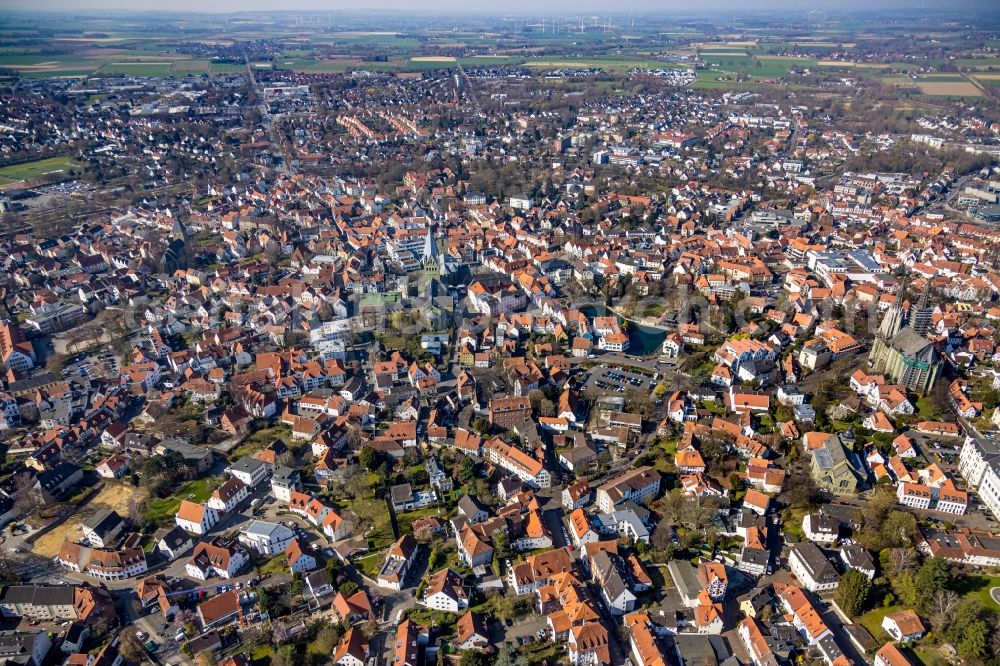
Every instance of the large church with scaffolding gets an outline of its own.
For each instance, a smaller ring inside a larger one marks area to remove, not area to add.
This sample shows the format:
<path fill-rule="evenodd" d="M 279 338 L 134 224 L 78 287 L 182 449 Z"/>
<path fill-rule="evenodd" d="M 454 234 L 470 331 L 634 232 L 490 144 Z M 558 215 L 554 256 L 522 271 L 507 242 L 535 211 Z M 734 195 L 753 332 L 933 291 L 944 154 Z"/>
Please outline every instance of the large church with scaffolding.
<path fill-rule="evenodd" d="M 869 357 L 869 364 L 874 371 L 884 374 L 893 382 L 905 386 L 907 390 L 921 395 L 930 393 L 940 374 L 943 361 L 933 342 L 926 337 L 931 325 L 933 310 L 927 306 L 927 294 L 925 290 L 916 306 L 910 308 L 908 315 L 900 299 L 887 310 L 879 326 Z"/>

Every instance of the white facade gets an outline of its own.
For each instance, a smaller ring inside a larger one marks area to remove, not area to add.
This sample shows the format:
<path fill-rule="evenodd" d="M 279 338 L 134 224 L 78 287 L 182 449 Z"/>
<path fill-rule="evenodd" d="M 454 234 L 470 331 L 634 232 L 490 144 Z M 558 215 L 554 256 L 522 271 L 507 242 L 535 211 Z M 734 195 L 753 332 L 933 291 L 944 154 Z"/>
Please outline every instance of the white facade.
<path fill-rule="evenodd" d="M 218 513 L 215 509 L 203 505 L 199 521 L 185 517 L 183 519 L 179 513 L 174 520 L 178 526 L 190 533 L 200 535 L 207 533 L 218 521 L 219 517 Z"/>
<path fill-rule="evenodd" d="M 271 557 L 284 552 L 295 536 L 293 531 L 283 525 L 262 521 L 254 521 L 242 531 L 239 537 L 240 542 L 262 555 Z"/>
<path fill-rule="evenodd" d="M 814 578 L 812 573 L 800 555 L 799 550 L 793 549 L 788 559 L 789 566 L 793 574 L 802 582 L 804 587 L 812 592 L 818 592 L 836 589 L 839 584 L 839 580 L 825 581 L 819 581 Z"/>

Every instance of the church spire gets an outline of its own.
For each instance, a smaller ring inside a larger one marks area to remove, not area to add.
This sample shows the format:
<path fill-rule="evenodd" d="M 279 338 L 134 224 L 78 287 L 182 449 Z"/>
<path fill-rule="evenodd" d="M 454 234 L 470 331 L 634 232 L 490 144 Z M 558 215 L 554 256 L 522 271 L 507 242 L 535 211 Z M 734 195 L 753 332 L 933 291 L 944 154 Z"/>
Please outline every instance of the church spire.
<path fill-rule="evenodd" d="M 428 230 L 425 240 L 422 259 L 425 263 L 430 260 L 432 260 L 437 263 L 439 253 L 438 250 L 436 238 L 436 225 L 432 223 Z"/>

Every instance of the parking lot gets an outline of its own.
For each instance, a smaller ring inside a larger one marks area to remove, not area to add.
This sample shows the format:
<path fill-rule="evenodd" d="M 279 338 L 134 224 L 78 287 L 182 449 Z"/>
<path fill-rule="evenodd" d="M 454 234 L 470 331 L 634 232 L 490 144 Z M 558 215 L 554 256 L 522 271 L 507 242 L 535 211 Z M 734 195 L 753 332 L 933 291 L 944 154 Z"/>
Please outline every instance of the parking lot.
<path fill-rule="evenodd" d="M 622 393 L 630 389 L 650 393 L 656 384 L 658 377 L 658 373 L 646 374 L 632 370 L 616 364 L 608 364 L 595 367 L 591 372 L 586 382 L 586 387 L 595 390 Z"/>
<path fill-rule="evenodd" d="M 87 353 L 76 354 L 68 358 L 60 373 L 66 379 L 113 376 L 117 375 L 119 368 L 118 361 L 111 352 L 105 350 L 98 353 L 85 354 Z"/>

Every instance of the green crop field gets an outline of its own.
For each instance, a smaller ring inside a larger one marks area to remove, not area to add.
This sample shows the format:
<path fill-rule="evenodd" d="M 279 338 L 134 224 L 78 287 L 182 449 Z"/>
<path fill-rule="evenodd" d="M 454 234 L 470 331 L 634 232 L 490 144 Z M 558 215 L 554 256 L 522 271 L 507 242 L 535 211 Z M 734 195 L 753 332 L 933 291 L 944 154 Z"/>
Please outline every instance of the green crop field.
<path fill-rule="evenodd" d="M 714 90 L 718 89 L 725 90 L 751 90 L 757 88 L 762 85 L 754 81 L 738 81 L 734 73 L 701 70 L 697 72 L 697 80 L 692 84 L 692 88 L 699 89 Z"/>
<path fill-rule="evenodd" d="M 243 74 L 246 70 L 246 66 L 239 63 L 229 63 L 211 62 L 210 71 L 213 74 Z"/>
<path fill-rule="evenodd" d="M 210 68 L 210 62 L 207 60 L 179 60 L 174 61 L 170 69 L 171 73 L 177 75 L 181 75 L 189 73 L 198 74 L 207 73 Z"/>
<path fill-rule="evenodd" d="M 67 172 L 72 169 L 80 169 L 80 165 L 76 163 L 69 158 L 62 156 L 2 167 L 0 167 L 0 185 L 4 185 L 37 178 L 47 174 L 62 172 Z"/>
<path fill-rule="evenodd" d="M 120 75 L 129 76 L 140 76 L 159 77 L 170 76 L 172 62 L 116 62 L 108 63 L 99 70 L 98 75 L 105 76 L 116 76 Z"/>

